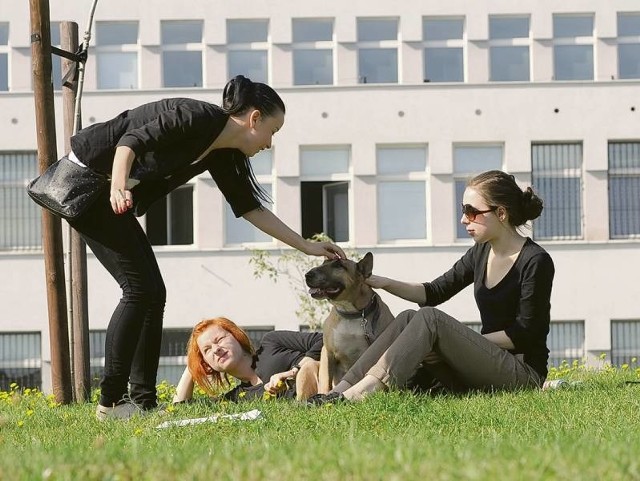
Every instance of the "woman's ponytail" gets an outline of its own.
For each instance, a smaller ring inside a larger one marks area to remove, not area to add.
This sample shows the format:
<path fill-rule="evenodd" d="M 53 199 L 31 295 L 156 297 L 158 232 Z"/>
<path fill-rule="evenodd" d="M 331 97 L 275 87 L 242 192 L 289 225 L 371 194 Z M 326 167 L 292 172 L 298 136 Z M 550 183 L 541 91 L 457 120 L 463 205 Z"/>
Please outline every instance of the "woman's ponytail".
<path fill-rule="evenodd" d="M 259 110 L 265 116 L 270 116 L 274 115 L 279 111 L 285 114 L 285 107 L 284 103 L 278 94 L 269 86 L 263 83 L 253 81 L 241 75 L 237 75 L 228 82 L 223 90 L 223 96 L 222 107 L 225 112 L 230 115 L 240 115 L 252 108 Z"/>

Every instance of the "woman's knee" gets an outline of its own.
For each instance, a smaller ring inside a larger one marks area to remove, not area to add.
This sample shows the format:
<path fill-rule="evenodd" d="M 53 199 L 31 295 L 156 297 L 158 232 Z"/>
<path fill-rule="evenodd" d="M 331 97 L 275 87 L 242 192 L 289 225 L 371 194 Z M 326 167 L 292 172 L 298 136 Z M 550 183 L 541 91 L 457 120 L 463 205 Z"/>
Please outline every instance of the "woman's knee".
<path fill-rule="evenodd" d="M 444 322 L 448 322 L 451 318 L 442 311 L 434 307 L 423 307 L 414 315 L 414 319 L 417 318 L 422 322 L 426 323 L 427 325 L 435 327 L 439 324 Z"/>
<path fill-rule="evenodd" d="M 124 299 L 135 302 L 145 303 L 151 306 L 158 306 L 163 307 L 166 302 L 166 298 L 167 294 L 165 285 L 161 277 L 154 279 L 149 279 L 142 282 L 131 282 L 124 286 L 123 287 L 123 295 Z"/>

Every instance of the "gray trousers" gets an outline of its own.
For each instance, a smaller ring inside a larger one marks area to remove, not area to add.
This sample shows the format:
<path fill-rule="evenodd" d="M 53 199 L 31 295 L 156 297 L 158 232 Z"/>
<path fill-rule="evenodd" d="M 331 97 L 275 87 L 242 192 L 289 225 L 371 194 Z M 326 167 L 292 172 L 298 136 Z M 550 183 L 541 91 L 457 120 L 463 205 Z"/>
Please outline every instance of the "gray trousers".
<path fill-rule="evenodd" d="M 402 312 L 372 344 L 345 375 L 342 379 L 353 386 L 366 375 L 374 376 L 388 387 L 406 387 L 411 379 L 425 370 L 448 389 L 458 392 L 473 389 L 489 390 L 494 389 L 514 389 L 541 386 L 544 380 L 535 370 L 524 362 L 521 354 L 512 354 L 438 309 L 426 307 L 417 311 L 409 310 Z"/>

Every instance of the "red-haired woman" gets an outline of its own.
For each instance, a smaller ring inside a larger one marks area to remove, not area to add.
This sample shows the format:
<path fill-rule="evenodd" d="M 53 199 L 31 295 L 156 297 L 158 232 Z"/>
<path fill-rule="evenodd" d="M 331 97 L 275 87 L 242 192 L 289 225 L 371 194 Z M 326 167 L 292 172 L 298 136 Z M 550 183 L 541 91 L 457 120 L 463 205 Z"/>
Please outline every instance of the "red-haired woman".
<path fill-rule="evenodd" d="M 178 384 L 173 402 L 177 403 L 191 399 L 195 383 L 214 398 L 222 387 L 229 386 L 229 376 L 240 380 L 240 384 L 220 397 L 224 399 L 234 401 L 262 398 L 265 392 L 275 396 L 296 397 L 303 400 L 317 392 L 317 379 L 318 363 L 322 346 L 322 334 L 314 332 L 272 331 L 265 335 L 258 350 L 254 349 L 246 333 L 232 321 L 223 317 L 200 321 L 193 329 L 187 348 L 187 366 Z M 287 387 L 286 380 L 294 378 L 296 382 L 295 393 Z"/>

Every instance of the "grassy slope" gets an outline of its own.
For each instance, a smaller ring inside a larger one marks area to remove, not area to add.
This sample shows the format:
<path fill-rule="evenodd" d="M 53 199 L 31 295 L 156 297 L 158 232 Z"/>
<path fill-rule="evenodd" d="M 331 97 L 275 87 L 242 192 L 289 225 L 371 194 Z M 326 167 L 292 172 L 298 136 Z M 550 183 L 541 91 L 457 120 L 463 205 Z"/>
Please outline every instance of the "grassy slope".
<path fill-rule="evenodd" d="M 235 405 L 194 404 L 180 407 L 163 417 L 152 415 L 126 422 L 100 423 L 93 418 L 93 404 L 57 407 L 38 393 L 0 395 L 0 479 L 112 480 L 237 479 L 243 480 L 288 479 L 341 480 L 504 479 L 528 480 L 549 479 L 610 480 L 640 479 L 640 384 L 624 384 L 625 380 L 638 380 L 638 371 L 611 371 L 581 375 L 586 380 L 580 386 L 564 390 L 470 395 L 463 397 L 420 397 L 398 392 L 375 395 L 363 403 L 309 408 L 286 402 L 265 401 Z M 207 416 L 216 412 L 239 412 L 258 407 L 263 413 L 263 419 L 251 422 L 227 421 L 160 430 L 154 427 L 166 420 Z"/>

